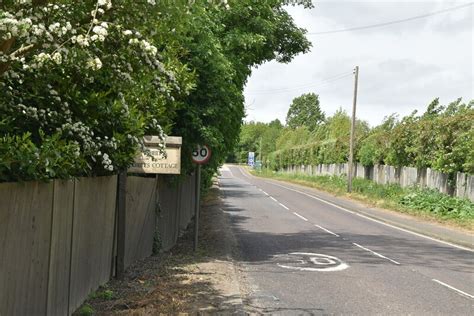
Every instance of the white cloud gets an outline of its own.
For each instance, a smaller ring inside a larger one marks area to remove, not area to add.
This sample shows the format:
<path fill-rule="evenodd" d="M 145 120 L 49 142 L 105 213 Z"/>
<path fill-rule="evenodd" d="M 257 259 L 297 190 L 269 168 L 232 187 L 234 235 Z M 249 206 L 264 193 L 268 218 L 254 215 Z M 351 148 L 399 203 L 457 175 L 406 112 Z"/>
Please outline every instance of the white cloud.
<path fill-rule="evenodd" d="M 383 117 L 394 112 L 405 115 L 416 109 L 422 110 L 436 97 L 440 97 L 442 103 L 448 103 L 461 96 L 465 101 L 473 99 L 473 6 L 421 19 L 374 29 L 309 37 L 314 43 L 310 53 L 296 57 L 292 63 L 286 65 L 272 62 L 255 69 L 246 87 L 246 101 L 249 106 L 247 119 L 268 122 L 276 118 L 284 121 L 291 100 L 303 93 L 312 92 L 319 93 L 323 110 L 330 115 L 340 107 L 350 111 L 352 100 L 353 80 L 350 76 L 331 83 L 319 84 L 326 79 L 342 73 L 350 73 L 356 64 L 360 66 L 360 78 L 358 116 L 373 125 L 380 123 Z M 396 20 L 423 14 L 463 4 L 466 1 L 400 1 L 396 2 L 380 1 L 318 1 L 314 10 L 292 7 L 288 9 L 298 25 L 314 32 L 361 26 Z"/>

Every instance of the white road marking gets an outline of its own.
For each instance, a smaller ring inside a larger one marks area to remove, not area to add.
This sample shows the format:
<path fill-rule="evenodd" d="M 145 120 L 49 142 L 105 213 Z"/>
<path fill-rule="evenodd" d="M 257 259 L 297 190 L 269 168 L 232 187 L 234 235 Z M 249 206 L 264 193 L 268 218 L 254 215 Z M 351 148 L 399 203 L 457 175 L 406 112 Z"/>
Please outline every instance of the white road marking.
<path fill-rule="evenodd" d="M 293 214 L 302 219 L 305 221 L 307 221 L 309 220 L 299 214 L 295 212 L 293 212 Z"/>
<path fill-rule="evenodd" d="M 271 199 L 276 202 L 279 203 L 274 197 L 270 196 Z"/>
<path fill-rule="evenodd" d="M 387 257 L 369 249 L 360 245 L 356 243 L 352 243 L 356 246 L 373 254 L 379 257 L 390 261 L 397 265 L 400 265 L 400 263 Z"/>
<path fill-rule="evenodd" d="M 315 226 L 328 233 L 333 235 L 337 237 L 341 237 L 339 235 L 319 225 L 314 224 L 316 225 Z"/>
<path fill-rule="evenodd" d="M 265 194 L 267 196 L 268 196 L 270 195 L 266 192 L 262 190 L 260 191 Z"/>
<path fill-rule="evenodd" d="M 287 210 L 289 210 L 289 208 L 283 204 L 281 203 L 278 204 Z"/>
<path fill-rule="evenodd" d="M 241 167 L 238 167 L 238 169 L 243 176 L 247 178 L 250 178 L 249 174 L 248 176 L 246 172 L 245 173 Z"/>
<path fill-rule="evenodd" d="M 296 192 L 304 195 L 317 200 L 324 203 L 332 206 L 342 210 L 353 214 L 357 214 L 357 213 L 344 208 L 337 205 L 333 203 L 327 201 L 320 198 L 304 192 L 294 189 L 281 185 L 272 182 L 268 182 L 268 183 Z"/>
<path fill-rule="evenodd" d="M 465 296 L 469 298 L 474 299 L 474 295 L 469 294 L 451 286 L 447 284 L 436 279 L 432 279 L 432 281 L 433 281 L 450 289 L 454 291 L 463 296 Z"/>
<path fill-rule="evenodd" d="M 235 177 L 234 176 L 232 172 L 228 166 L 227 165 L 223 165 L 219 170 L 220 171 L 229 172 L 231 176 L 231 177 Z"/>
<path fill-rule="evenodd" d="M 294 260 L 294 262 L 284 263 L 286 264 L 277 263 L 278 266 L 284 268 L 294 270 L 306 271 L 317 272 L 328 272 L 341 271 L 346 269 L 350 266 L 336 257 L 322 254 L 310 253 L 299 252 L 295 252 L 285 256 L 276 256 L 286 259 L 288 258 Z M 317 266 L 317 268 L 302 266 L 300 265 L 307 265 L 309 264 L 313 264 Z"/>
<path fill-rule="evenodd" d="M 474 252 L 474 250 L 466 247 L 461 246 L 445 241 L 418 233 L 381 221 L 362 214 L 351 211 L 345 208 L 317 197 L 301 191 L 297 190 L 281 185 L 270 182 L 264 181 L 270 184 L 277 186 L 299 193 L 327 204 L 346 212 L 353 214 L 366 219 L 394 229 L 408 233 L 419 237 L 440 243 L 446 245 L 459 249 L 471 252 Z"/>

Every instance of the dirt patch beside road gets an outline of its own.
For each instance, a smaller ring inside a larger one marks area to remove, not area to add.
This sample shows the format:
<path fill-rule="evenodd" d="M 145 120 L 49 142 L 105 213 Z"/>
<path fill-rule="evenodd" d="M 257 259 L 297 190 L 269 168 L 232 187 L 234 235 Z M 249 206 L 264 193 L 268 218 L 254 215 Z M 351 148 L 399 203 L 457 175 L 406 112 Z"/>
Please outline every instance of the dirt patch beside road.
<path fill-rule="evenodd" d="M 236 313 L 242 310 L 242 304 L 235 265 L 232 260 L 232 253 L 236 248 L 236 243 L 225 215 L 222 210 L 218 187 L 213 187 L 205 199 L 201 210 L 199 238 L 199 248 L 197 252 L 193 253 L 193 227 L 192 223 L 172 251 L 151 257 L 136 263 L 128 269 L 123 280 L 113 280 L 90 296 L 89 300 L 75 313 L 78 315 L 90 313 L 98 315 L 146 315 L 187 313 L 192 314 L 223 313 Z"/>

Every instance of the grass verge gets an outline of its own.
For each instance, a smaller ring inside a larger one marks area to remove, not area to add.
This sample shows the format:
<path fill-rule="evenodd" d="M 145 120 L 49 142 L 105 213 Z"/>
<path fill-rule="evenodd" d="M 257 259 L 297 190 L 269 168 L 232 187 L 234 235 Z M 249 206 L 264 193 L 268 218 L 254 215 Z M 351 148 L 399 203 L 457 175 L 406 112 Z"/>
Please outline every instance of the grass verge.
<path fill-rule="evenodd" d="M 313 176 L 298 174 L 290 174 L 265 170 L 261 171 L 257 171 L 251 170 L 252 175 L 286 181 L 314 188 L 341 196 L 352 198 L 369 204 L 375 206 L 389 209 L 409 214 L 466 229 L 470 231 L 474 231 L 474 203 L 466 199 L 455 198 L 438 192 L 434 190 L 422 189 L 415 187 L 403 188 L 396 184 L 382 185 L 376 183 L 370 180 L 357 178 L 353 180 L 353 193 L 346 193 L 347 183 L 347 178 L 344 176 Z"/>

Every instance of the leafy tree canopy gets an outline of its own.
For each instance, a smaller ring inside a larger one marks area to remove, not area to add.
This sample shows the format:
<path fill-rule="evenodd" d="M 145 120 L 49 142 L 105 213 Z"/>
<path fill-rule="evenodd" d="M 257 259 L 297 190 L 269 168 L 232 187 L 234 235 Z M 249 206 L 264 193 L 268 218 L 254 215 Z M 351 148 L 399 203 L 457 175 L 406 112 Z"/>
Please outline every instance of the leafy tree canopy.
<path fill-rule="evenodd" d="M 314 131 L 325 119 L 324 113 L 320 110 L 319 96 L 313 93 L 307 93 L 293 99 L 287 114 L 286 121 L 287 125 L 291 128 L 295 128 L 304 126 L 308 128 L 310 131 Z"/>
<path fill-rule="evenodd" d="M 0 94 L 0 181 L 7 181 L 90 175 L 111 174 L 128 167 L 139 148 L 143 134 L 174 135 L 183 136 L 183 173 L 193 170 L 189 153 L 198 144 L 209 144 L 213 150 L 213 158 L 205 169 L 209 177 L 236 145 L 244 111 L 243 87 L 253 67 L 271 60 L 289 62 L 296 54 L 308 51 L 310 44 L 303 29 L 297 27 L 284 8 L 288 1 L 282 0 L 258 1 L 249 0 L 217 1 L 175 1 L 171 7 L 167 1 L 95 0 L 80 1 L 14 0 L 0 3 L 0 87 L 5 93 Z M 300 1 L 305 7 L 310 6 L 310 1 Z"/>

